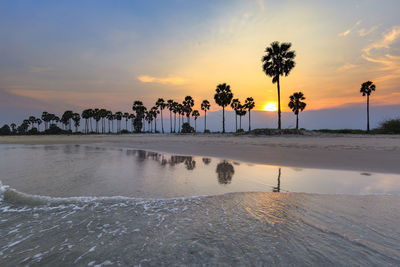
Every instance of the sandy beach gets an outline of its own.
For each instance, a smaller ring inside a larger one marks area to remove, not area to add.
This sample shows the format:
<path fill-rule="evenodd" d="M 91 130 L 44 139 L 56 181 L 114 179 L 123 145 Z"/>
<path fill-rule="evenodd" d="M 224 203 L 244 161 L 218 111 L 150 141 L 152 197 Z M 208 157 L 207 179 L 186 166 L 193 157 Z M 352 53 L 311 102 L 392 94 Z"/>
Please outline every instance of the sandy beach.
<path fill-rule="evenodd" d="M 140 134 L 136 135 L 123 135 L 59 136 L 18 136 L 0 137 L 0 144 L 87 144 L 97 143 L 106 146 L 140 149 L 178 154 L 217 157 L 253 163 L 295 167 L 350 170 L 365 172 L 400 173 L 400 135 L 341 135 L 323 134 L 312 136 L 296 136 L 292 135 L 278 136 L 249 136 L 221 135 L 217 134 L 205 135 Z"/>

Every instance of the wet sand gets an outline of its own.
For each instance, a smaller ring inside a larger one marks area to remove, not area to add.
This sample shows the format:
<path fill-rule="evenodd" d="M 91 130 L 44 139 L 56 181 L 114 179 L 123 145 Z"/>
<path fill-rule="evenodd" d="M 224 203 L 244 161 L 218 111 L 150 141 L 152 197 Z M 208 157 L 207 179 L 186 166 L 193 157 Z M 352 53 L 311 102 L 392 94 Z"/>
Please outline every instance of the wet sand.
<path fill-rule="evenodd" d="M 133 135 L 125 135 L 55 136 L 18 136 L 0 137 L 0 144 L 74 144 L 97 143 L 108 146 L 141 149 L 178 154 L 217 157 L 253 163 L 310 168 L 352 170 L 358 171 L 390 173 L 400 173 L 400 135 L 339 135 L 323 134 L 311 136 L 295 136 L 291 135 L 279 136 L 237 136 L 230 134 L 225 135 L 217 134 L 204 135 L 142 134 Z"/>

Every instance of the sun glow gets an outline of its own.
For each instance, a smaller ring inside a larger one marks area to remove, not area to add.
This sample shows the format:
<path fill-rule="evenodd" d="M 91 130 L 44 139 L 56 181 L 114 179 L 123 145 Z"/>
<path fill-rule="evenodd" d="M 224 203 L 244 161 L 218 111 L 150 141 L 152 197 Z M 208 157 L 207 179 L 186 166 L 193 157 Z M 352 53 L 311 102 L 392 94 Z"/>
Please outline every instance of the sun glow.
<path fill-rule="evenodd" d="M 270 102 L 268 103 L 264 106 L 263 111 L 276 111 L 278 110 L 277 105 L 275 102 Z"/>

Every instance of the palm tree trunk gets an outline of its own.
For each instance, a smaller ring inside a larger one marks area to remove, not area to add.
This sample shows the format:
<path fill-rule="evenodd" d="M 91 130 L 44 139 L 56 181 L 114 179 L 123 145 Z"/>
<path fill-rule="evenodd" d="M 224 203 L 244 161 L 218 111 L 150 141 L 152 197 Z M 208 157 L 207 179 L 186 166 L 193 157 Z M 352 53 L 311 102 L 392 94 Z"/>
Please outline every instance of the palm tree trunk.
<path fill-rule="evenodd" d="M 172 112 L 170 109 L 170 133 L 172 133 Z"/>
<path fill-rule="evenodd" d="M 235 110 L 235 129 L 236 133 L 238 129 L 237 126 L 237 115 Z"/>
<path fill-rule="evenodd" d="M 176 133 L 176 114 L 174 111 L 174 133 Z"/>
<path fill-rule="evenodd" d="M 195 134 L 197 132 L 197 128 L 196 125 L 197 119 L 195 119 Z"/>
<path fill-rule="evenodd" d="M 225 114 L 224 105 L 223 107 L 223 132 L 221 133 L 225 133 Z"/>
<path fill-rule="evenodd" d="M 242 116 L 240 114 L 239 118 L 240 116 L 240 120 L 239 129 L 242 129 L 241 124 L 242 120 Z"/>
<path fill-rule="evenodd" d="M 161 113 L 160 111 L 161 115 L 161 122 L 162 128 L 162 132 L 164 135 L 163 121 L 162 109 L 160 107 Z"/>
<path fill-rule="evenodd" d="M 370 130 L 369 117 L 369 96 L 367 93 L 367 132 L 371 131 Z"/>
<path fill-rule="evenodd" d="M 298 114 L 296 114 L 296 130 L 298 130 Z"/>
<path fill-rule="evenodd" d="M 180 114 L 178 114 L 178 132 L 180 132 L 180 124 L 181 118 Z"/>
<path fill-rule="evenodd" d="M 206 127 L 206 112 L 208 111 L 205 110 L 204 124 L 204 132 L 205 132 L 207 128 Z"/>
<path fill-rule="evenodd" d="M 154 128 L 155 126 L 154 131 L 156 134 L 157 130 L 157 123 L 156 125 L 157 118 L 155 118 L 154 122 L 155 120 L 155 125 Z"/>
<path fill-rule="evenodd" d="M 281 112 L 280 95 L 280 89 L 279 74 L 277 77 L 277 83 L 278 99 L 278 129 L 281 130 Z"/>
<path fill-rule="evenodd" d="M 249 133 L 251 130 L 251 122 L 250 109 L 249 112 Z"/>

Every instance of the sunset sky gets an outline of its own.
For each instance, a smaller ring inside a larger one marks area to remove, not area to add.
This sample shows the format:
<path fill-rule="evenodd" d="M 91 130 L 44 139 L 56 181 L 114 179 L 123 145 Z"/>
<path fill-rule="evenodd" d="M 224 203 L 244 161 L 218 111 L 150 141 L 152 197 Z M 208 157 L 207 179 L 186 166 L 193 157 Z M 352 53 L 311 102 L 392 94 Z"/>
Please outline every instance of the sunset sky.
<path fill-rule="evenodd" d="M 330 1 L 147 1 L 10 1 L 0 0 L 0 104 L 2 108 L 26 110 L 34 109 L 61 112 L 66 109 L 80 111 L 84 108 L 97 107 L 126 111 L 130 111 L 133 100 L 142 99 L 146 105 L 152 105 L 158 97 L 182 101 L 186 95 L 194 96 L 197 106 L 202 99 L 209 99 L 213 110 L 219 109 L 212 100 L 216 84 L 225 82 L 230 84 L 235 96 L 241 99 L 250 96 L 254 97 L 257 109 L 262 109 L 266 103 L 276 101 L 276 85 L 263 73 L 261 61 L 266 46 L 275 41 L 291 41 L 297 54 L 296 66 L 288 77 L 282 79 L 283 108 L 287 109 L 287 97 L 295 91 L 302 91 L 307 99 L 308 109 L 312 110 L 343 106 L 366 101 L 359 92 L 361 83 L 368 80 L 375 82 L 377 90 L 372 97 L 372 105 L 400 105 L 400 0 Z"/>

